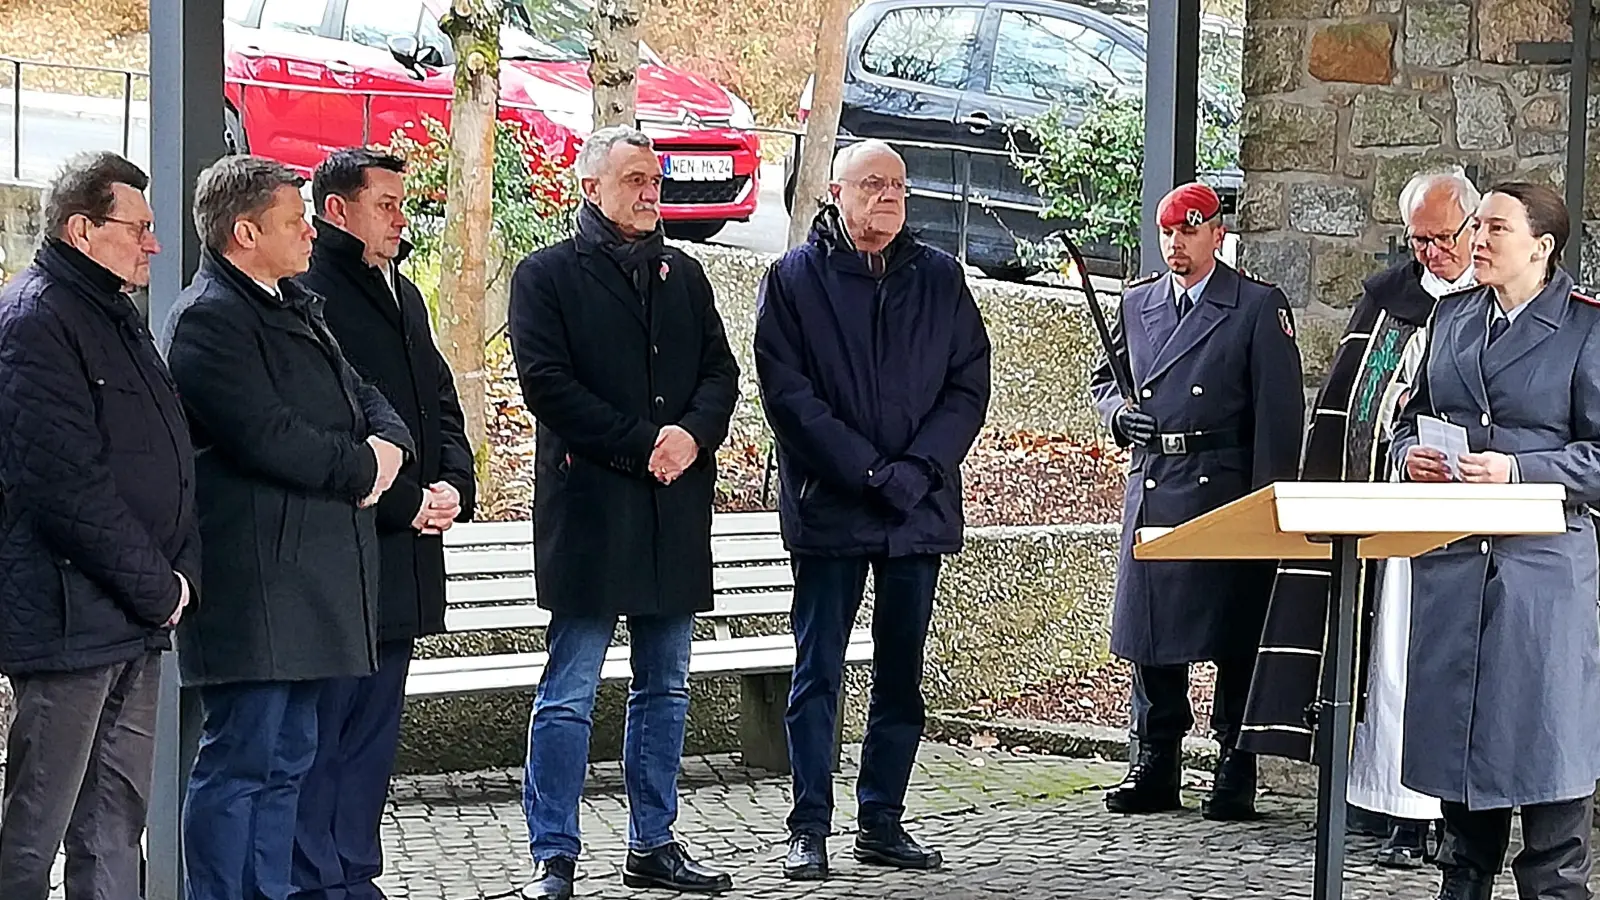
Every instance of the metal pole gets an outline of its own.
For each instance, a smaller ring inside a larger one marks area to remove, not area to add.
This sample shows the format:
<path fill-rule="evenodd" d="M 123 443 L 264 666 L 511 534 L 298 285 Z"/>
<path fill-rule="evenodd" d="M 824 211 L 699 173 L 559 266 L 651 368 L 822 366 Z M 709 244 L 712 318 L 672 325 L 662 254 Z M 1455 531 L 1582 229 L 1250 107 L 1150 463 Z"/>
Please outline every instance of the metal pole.
<path fill-rule="evenodd" d="M 1141 226 L 1140 269 L 1139 274 L 1163 270 L 1158 228 L 1153 215 L 1160 200 L 1172 187 L 1194 180 L 1196 164 L 1200 17 L 1200 0 L 1150 0 L 1147 16 L 1147 72 L 1144 101 L 1145 133 Z"/>
<path fill-rule="evenodd" d="M 1346 803 L 1350 749 L 1355 646 L 1356 609 L 1362 562 L 1357 556 L 1358 539 L 1353 536 L 1339 536 L 1332 539 L 1332 553 L 1334 581 L 1328 604 L 1326 662 L 1316 725 L 1318 778 L 1318 797 L 1316 823 L 1314 900 L 1340 900 L 1342 895 L 1345 852 Z"/>
<path fill-rule="evenodd" d="M 1570 71 L 1569 108 L 1569 137 L 1566 166 L 1566 202 L 1569 216 L 1570 236 L 1565 252 L 1565 265 L 1575 279 L 1581 279 L 1584 232 L 1583 219 L 1585 192 L 1587 129 L 1583 126 L 1587 119 L 1593 11 L 1590 0 L 1573 0 L 1571 16 L 1573 34 Z"/>
<path fill-rule="evenodd" d="M 13 73 L 13 178 L 20 180 L 22 109 L 22 61 L 12 61 Z"/>
<path fill-rule="evenodd" d="M 960 152 L 961 165 L 959 169 L 961 181 L 960 192 L 960 204 L 958 234 L 958 258 L 962 265 L 967 265 L 968 249 L 971 173 L 971 154 L 967 152 Z"/>
<path fill-rule="evenodd" d="M 126 158 L 129 156 L 130 146 L 132 95 L 132 81 L 133 75 L 131 71 L 123 71 L 124 90 L 122 144 L 121 155 Z"/>
<path fill-rule="evenodd" d="M 222 5 L 212 0 L 150 0 L 150 104 L 152 203 L 162 252 L 152 259 L 149 317 L 158 335 L 169 311 L 198 264 L 201 248 L 190 217 L 194 182 L 200 170 L 224 155 Z M 191 694 L 179 688 L 177 659 L 169 652 L 162 661 L 156 740 L 155 777 L 148 818 L 148 867 L 144 896 L 149 900 L 181 900 L 185 896 L 181 844 L 181 795 L 197 739 L 197 704 Z"/>

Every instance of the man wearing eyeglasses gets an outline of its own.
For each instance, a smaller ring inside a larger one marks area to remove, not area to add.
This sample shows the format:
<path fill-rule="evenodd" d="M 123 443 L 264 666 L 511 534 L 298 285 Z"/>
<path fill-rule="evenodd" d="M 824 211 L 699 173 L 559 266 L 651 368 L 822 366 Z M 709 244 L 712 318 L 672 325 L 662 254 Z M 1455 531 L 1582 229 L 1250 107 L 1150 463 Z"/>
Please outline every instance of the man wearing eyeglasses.
<path fill-rule="evenodd" d="M 179 398 L 130 292 L 149 283 L 150 257 L 158 252 L 143 170 L 115 153 L 95 153 L 72 159 L 52 182 L 43 211 L 46 238 L 33 263 L 0 292 L 0 574 L 0 671 L 12 679 L 18 714 L 8 736 L 3 808 L 0 812 L 0 896 L 10 900 L 44 900 L 51 893 L 51 865 L 65 843 L 65 894 L 68 900 L 135 896 L 140 882 L 141 840 L 152 779 L 159 653 L 171 647 L 170 632 L 194 596 L 200 573 L 193 452 Z"/>
<path fill-rule="evenodd" d="M 1303 480 L 1390 481 L 1387 450 L 1391 425 L 1420 366 L 1426 325 L 1439 297 L 1474 285 L 1470 246 L 1479 192 L 1460 168 L 1417 173 L 1399 194 L 1399 207 L 1412 257 L 1367 280 L 1316 402 L 1300 476 Z M 1362 647 L 1371 657 L 1356 669 L 1363 682 L 1350 774 L 1351 830 L 1386 838 L 1378 853 L 1379 865 L 1402 868 L 1421 866 L 1428 822 L 1440 817 L 1439 801 L 1404 788 L 1399 777 L 1409 613 L 1409 560 L 1368 563 L 1362 577 Z M 1309 761 L 1314 745 L 1304 712 L 1316 699 L 1331 579 L 1330 564 L 1298 562 L 1278 570 L 1246 713 L 1247 730 L 1242 746 L 1261 753 Z"/>
<path fill-rule="evenodd" d="M 798 649 L 785 721 L 795 790 L 784 873 L 790 880 L 820 880 L 829 876 L 827 849 L 833 803 L 831 770 L 845 654 L 869 570 L 874 578 L 873 685 L 857 789 L 859 822 L 852 853 L 862 863 L 906 869 L 937 869 L 943 858 L 909 837 L 901 825 L 906 789 L 925 721 L 921 684 L 924 648 L 942 556 L 961 550 L 963 535 L 960 466 L 985 419 L 990 390 L 990 346 L 984 324 L 957 260 L 914 239 L 905 227 L 906 165 L 883 141 L 863 141 L 840 150 L 833 167 L 832 203 L 824 204 L 806 241 L 771 266 L 760 288 L 754 350 L 763 407 L 775 436 L 780 473 L 779 517 L 794 569 L 793 620 Z"/>

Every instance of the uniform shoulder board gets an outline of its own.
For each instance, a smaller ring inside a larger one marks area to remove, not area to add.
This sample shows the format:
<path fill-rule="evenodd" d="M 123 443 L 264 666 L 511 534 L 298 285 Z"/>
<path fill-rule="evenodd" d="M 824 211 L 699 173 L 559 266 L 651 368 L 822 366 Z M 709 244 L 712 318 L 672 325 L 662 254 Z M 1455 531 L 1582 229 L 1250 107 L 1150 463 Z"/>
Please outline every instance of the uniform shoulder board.
<path fill-rule="evenodd" d="M 1600 307 L 1600 300 L 1595 297 L 1592 292 L 1587 293 L 1574 290 L 1571 294 L 1571 299 L 1577 302 L 1592 306 Z"/>
<path fill-rule="evenodd" d="M 1448 300 L 1459 299 L 1473 294 L 1479 291 L 1481 287 L 1480 285 L 1471 285 L 1444 294 L 1439 297 L 1437 302 L 1443 302 Z"/>
<path fill-rule="evenodd" d="M 1242 268 L 1236 269 L 1239 276 L 1244 279 L 1253 283 L 1267 287 L 1277 287 L 1274 283 L 1265 280 L 1251 274 Z"/>

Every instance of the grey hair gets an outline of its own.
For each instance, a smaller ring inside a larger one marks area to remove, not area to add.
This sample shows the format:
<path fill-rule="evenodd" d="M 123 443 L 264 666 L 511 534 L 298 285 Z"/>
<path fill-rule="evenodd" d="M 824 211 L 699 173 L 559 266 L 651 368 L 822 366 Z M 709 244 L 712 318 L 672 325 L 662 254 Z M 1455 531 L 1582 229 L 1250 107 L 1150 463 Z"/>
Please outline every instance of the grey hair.
<path fill-rule="evenodd" d="M 585 140 L 574 162 L 574 167 L 580 178 L 597 178 L 604 169 L 613 148 L 621 144 L 653 150 L 653 140 L 641 130 L 631 126 L 619 125 L 597 130 Z"/>
<path fill-rule="evenodd" d="M 120 155 L 107 151 L 77 154 L 65 163 L 49 185 L 43 205 L 44 234 L 60 238 L 67 223 L 75 215 L 83 215 L 98 225 L 111 215 L 115 202 L 113 187 L 117 184 L 125 184 L 142 193 L 149 185 L 148 175 L 138 166 Z"/>
<path fill-rule="evenodd" d="M 280 187 L 291 187 L 298 191 L 306 181 L 296 171 L 281 163 L 256 156 L 226 156 L 200 173 L 196 185 L 193 204 L 193 214 L 196 230 L 203 244 L 216 252 L 226 251 L 233 238 L 233 228 L 238 219 L 258 216 L 271 206 Z"/>
<path fill-rule="evenodd" d="M 1481 199 L 1481 194 L 1460 166 L 1449 166 L 1444 168 L 1424 171 L 1413 176 L 1400 193 L 1398 204 L 1403 223 L 1409 228 L 1413 216 L 1421 206 L 1426 195 L 1436 187 L 1447 186 L 1465 215 L 1471 215 L 1477 208 Z"/>
<path fill-rule="evenodd" d="M 831 178 L 834 182 L 838 182 L 856 158 L 873 152 L 884 152 L 904 161 L 901 155 L 887 142 L 876 139 L 866 139 L 846 146 L 837 152 L 832 165 Z"/>

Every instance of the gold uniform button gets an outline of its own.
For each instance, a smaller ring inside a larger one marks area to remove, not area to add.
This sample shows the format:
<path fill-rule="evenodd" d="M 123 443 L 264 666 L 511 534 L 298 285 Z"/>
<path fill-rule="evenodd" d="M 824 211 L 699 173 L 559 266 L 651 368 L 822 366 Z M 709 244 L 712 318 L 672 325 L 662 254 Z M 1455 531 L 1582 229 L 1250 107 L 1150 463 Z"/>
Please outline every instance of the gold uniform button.
<path fill-rule="evenodd" d="M 1191 389 L 1191 393 L 1195 396 L 1199 396 L 1203 395 L 1204 391 L 1202 386 L 1198 385 L 1194 385 Z"/>
<path fill-rule="evenodd" d="M 1209 483 L 1209 478 L 1206 476 L 1199 476 L 1198 481 L 1199 485 L 1205 485 Z"/>
<path fill-rule="evenodd" d="M 1142 390 L 1142 397 L 1147 399 L 1152 397 L 1152 393 L 1151 389 L 1147 388 Z"/>
<path fill-rule="evenodd" d="M 1145 482 L 1145 489 L 1154 489 L 1157 484 L 1155 480 L 1151 479 L 1147 479 Z"/>
<path fill-rule="evenodd" d="M 1481 424 L 1485 427 L 1489 427 L 1491 420 L 1489 414 L 1485 413 L 1481 415 Z"/>
<path fill-rule="evenodd" d="M 1480 553 L 1487 555 L 1489 552 L 1490 546 L 1488 541 L 1482 541 L 1480 544 Z"/>

